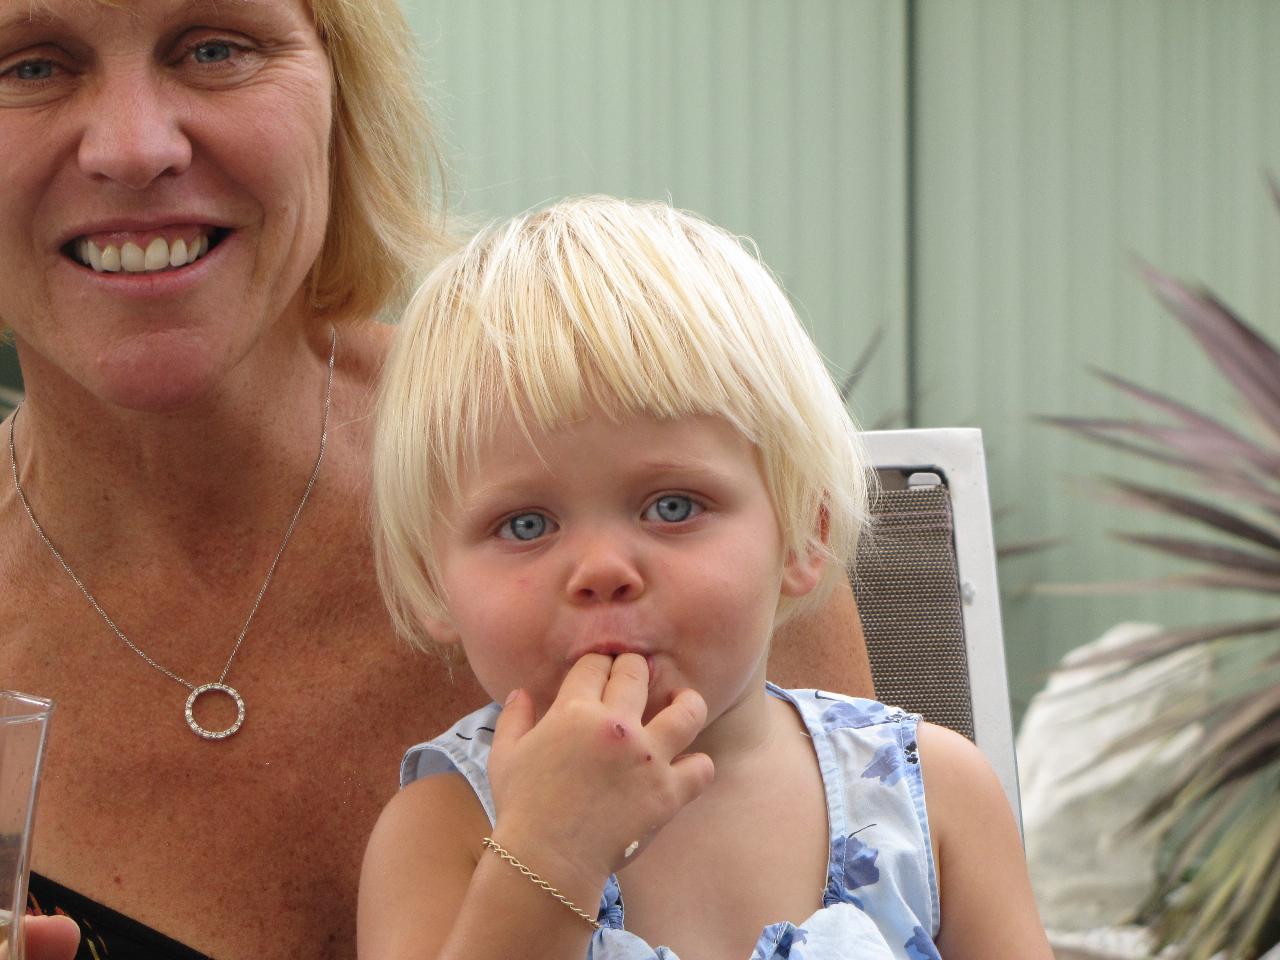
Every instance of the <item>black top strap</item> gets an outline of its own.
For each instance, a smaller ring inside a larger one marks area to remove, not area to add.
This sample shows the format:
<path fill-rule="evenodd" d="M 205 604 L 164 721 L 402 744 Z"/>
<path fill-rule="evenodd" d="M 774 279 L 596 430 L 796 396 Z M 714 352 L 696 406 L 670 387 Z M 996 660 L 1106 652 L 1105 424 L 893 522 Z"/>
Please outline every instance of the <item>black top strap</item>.
<path fill-rule="evenodd" d="M 81 942 L 75 960 L 211 960 L 207 956 L 129 917 L 32 871 L 28 889 L 28 912 L 32 914 L 67 915 L 77 922 L 81 930 Z"/>

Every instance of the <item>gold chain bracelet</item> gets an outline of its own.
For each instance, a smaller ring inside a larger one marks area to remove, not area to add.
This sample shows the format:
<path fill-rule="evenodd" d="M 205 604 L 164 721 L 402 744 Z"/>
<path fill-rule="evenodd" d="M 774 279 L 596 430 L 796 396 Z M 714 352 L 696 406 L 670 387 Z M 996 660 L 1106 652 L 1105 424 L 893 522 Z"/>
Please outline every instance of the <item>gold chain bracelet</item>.
<path fill-rule="evenodd" d="M 513 855 L 490 837 L 483 837 L 483 846 L 491 850 L 499 857 L 512 865 L 524 876 L 540 888 L 544 890 L 596 930 L 601 929 L 601 924 L 563 895 L 554 887 L 537 874 L 527 867 Z"/>

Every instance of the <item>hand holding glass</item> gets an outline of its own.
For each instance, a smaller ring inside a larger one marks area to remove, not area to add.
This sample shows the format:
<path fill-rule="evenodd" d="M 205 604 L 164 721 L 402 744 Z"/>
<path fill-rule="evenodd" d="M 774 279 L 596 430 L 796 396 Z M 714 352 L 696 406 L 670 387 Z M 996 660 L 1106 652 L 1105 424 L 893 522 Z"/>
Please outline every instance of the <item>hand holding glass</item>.
<path fill-rule="evenodd" d="M 0 960 L 23 960 L 25 952 L 22 923 L 25 912 L 29 863 L 28 856 L 37 793 L 49 719 L 53 706 L 51 701 L 9 691 L 0 691 Z"/>

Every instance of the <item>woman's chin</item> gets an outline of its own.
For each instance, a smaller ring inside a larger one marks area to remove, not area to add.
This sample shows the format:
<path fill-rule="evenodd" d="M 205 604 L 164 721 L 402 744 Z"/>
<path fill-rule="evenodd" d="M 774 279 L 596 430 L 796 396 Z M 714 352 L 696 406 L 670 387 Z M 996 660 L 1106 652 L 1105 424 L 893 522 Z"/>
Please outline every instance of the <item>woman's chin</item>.
<path fill-rule="evenodd" d="M 196 384 L 189 381 L 181 381 L 177 378 L 170 378 L 164 382 L 132 383 L 114 388 L 109 386 L 101 392 L 102 398 L 117 408 L 138 413 L 162 415 L 179 413 L 194 406 L 208 394 L 207 384 Z"/>
<path fill-rule="evenodd" d="M 206 398 L 216 389 L 227 371 L 218 363 L 209 344 L 196 337 L 171 336 L 166 338 L 156 337 L 139 337 L 117 345 L 100 355 L 94 372 L 97 382 L 93 392 L 112 405 L 138 412 L 165 414 L 186 409 Z"/>

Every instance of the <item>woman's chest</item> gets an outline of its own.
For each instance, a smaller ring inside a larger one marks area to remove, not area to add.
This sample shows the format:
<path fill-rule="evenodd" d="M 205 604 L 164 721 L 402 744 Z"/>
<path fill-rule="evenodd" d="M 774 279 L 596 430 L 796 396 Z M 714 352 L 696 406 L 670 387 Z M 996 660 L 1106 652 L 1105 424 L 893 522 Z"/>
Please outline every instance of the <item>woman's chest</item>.
<path fill-rule="evenodd" d="M 245 725 L 224 742 L 203 742 L 188 729 L 182 713 L 187 690 L 150 668 L 121 646 L 42 664 L 28 655 L 22 680 L 57 699 L 33 854 L 35 869 L 187 944 L 218 957 L 294 957 L 303 943 L 311 957 L 352 955 L 356 890 L 362 849 L 379 810 L 396 789 L 399 759 L 406 746 L 477 703 L 474 687 L 450 684 L 441 666 L 423 655 L 407 655 L 383 629 L 364 632 L 333 627 L 322 642 L 265 629 L 260 638 L 265 655 L 238 660 L 228 679 L 241 690 L 246 706 Z"/>

